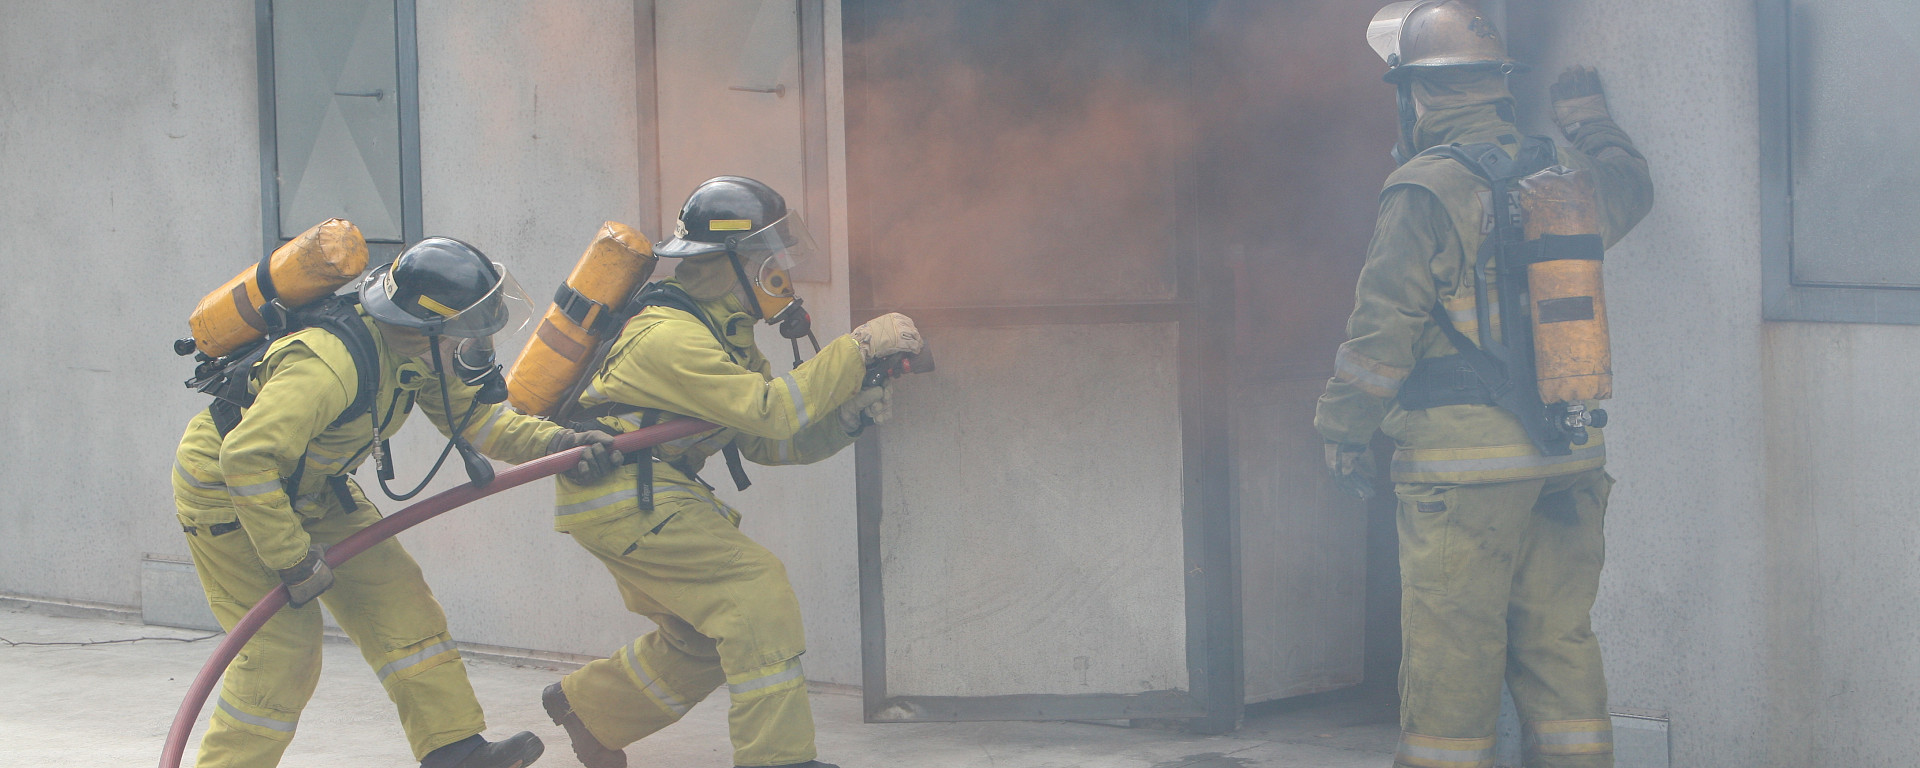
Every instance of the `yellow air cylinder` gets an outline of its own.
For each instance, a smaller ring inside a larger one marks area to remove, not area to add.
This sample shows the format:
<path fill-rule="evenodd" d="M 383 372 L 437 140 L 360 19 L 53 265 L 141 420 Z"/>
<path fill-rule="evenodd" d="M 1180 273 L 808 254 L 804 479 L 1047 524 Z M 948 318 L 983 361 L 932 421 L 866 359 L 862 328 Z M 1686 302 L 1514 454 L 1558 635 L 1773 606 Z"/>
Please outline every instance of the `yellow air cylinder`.
<path fill-rule="evenodd" d="M 507 380 L 510 403 L 524 413 L 537 416 L 554 416 L 593 360 L 594 351 L 603 339 L 620 331 L 620 327 L 604 320 L 650 278 L 656 263 L 651 243 L 638 231 L 618 222 L 606 222 L 588 247 L 512 368 Z"/>
<path fill-rule="evenodd" d="M 1535 357 L 1540 399 L 1547 404 L 1611 398 L 1611 358 L 1603 288 L 1599 212 L 1590 174 L 1555 166 L 1518 181 L 1520 202 L 1526 216 L 1525 237 L 1536 260 L 1528 266 L 1528 281 L 1533 312 Z"/>
<path fill-rule="evenodd" d="M 350 221 L 334 218 L 319 223 L 275 250 L 269 258 L 268 271 L 282 307 L 295 308 L 328 296 L 365 272 L 369 253 L 361 232 Z M 268 329 L 260 310 L 268 303 L 256 278 L 257 266 L 250 266 L 201 300 L 188 321 L 196 348 L 210 356 L 219 357 L 264 336 Z"/>

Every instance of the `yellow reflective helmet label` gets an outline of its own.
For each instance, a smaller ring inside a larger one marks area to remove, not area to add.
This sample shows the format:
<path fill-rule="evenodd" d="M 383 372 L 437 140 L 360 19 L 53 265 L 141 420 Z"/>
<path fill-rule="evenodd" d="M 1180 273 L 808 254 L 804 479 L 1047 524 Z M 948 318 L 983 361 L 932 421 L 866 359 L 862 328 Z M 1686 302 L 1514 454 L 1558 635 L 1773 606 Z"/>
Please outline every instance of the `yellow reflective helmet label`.
<path fill-rule="evenodd" d="M 418 301 L 421 306 L 444 317 L 451 317 L 458 314 L 458 310 L 450 308 L 426 295 L 423 294 L 418 297 Z"/>
<path fill-rule="evenodd" d="M 751 228 L 751 221 L 746 219 L 726 219 L 724 220 L 714 220 L 710 221 L 709 226 L 710 231 L 749 231 Z"/>

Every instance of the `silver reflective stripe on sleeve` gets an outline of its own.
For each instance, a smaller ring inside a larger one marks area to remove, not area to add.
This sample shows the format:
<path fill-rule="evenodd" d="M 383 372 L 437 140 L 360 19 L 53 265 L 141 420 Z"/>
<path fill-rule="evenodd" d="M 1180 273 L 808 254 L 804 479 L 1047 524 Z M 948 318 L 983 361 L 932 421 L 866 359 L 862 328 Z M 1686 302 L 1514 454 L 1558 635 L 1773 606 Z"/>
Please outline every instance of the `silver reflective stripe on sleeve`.
<path fill-rule="evenodd" d="M 633 678 L 643 689 L 664 706 L 677 715 L 685 715 L 690 707 L 683 700 L 659 681 L 648 675 L 629 645 L 621 650 L 622 664 Z"/>
<path fill-rule="evenodd" d="M 803 676 L 802 668 L 796 660 L 792 666 L 784 670 L 759 678 L 736 684 L 729 683 L 728 687 L 731 694 L 740 695 L 796 679 Z"/>
<path fill-rule="evenodd" d="M 291 733 L 295 731 L 297 724 L 297 718 L 293 721 L 284 721 L 262 716 L 255 715 L 241 711 L 222 695 L 217 704 L 218 709 L 239 722 L 282 732 Z"/>
<path fill-rule="evenodd" d="M 432 657 L 455 649 L 455 645 L 450 639 L 434 644 L 407 656 L 388 663 L 378 670 L 378 678 L 382 681 L 395 674 L 423 662 Z"/>
<path fill-rule="evenodd" d="M 789 372 L 780 376 L 787 386 L 795 408 L 798 414 L 798 427 L 805 428 L 809 423 L 810 419 L 808 415 L 804 399 L 797 382 Z"/>
<path fill-rule="evenodd" d="M 507 406 L 503 404 L 496 404 L 491 407 L 492 413 L 475 434 L 471 442 L 476 446 L 485 446 L 493 430 L 497 425 L 506 411 Z"/>
<path fill-rule="evenodd" d="M 1472 307 L 1461 309 L 1448 309 L 1447 312 L 1448 319 L 1457 326 L 1473 324 L 1477 324 L 1478 320 L 1477 315 L 1477 309 Z"/>
<path fill-rule="evenodd" d="M 1336 378 L 1351 382 L 1367 393 L 1382 398 L 1390 398 L 1395 396 L 1410 372 L 1375 362 L 1353 351 L 1344 343 L 1336 354 L 1335 366 Z M 1373 366 L 1390 369 L 1399 376 L 1393 377 L 1374 371 Z"/>
<path fill-rule="evenodd" d="M 196 479 L 181 463 L 176 462 L 176 474 L 189 485 L 202 490 L 218 490 L 226 488 L 224 483 L 214 482 L 204 482 Z"/>
<path fill-rule="evenodd" d="M 590 500 L 557 506 L 555 510 L 555 517 L 562 517 L 590 512 L 608 507 L 626 501 L 637 501 L 638 496 L 637 490 L 629 485 L 607 494 Z"/>
<path fill-rule="evenodd" d="M 243 486 L 229 488 L 230 495 L 241 497 L 260 495 L 275 491 L 285 491 L 282 483 L 278 480 Z"/>
<path fill-rule="evenodd" d="M 1601 459 L 1605 459 L 1605 444 L 1601 443 L 1577 449 L 1564 456 L 1525 455 L 1519 456 L 1457 459 L 1409 460 L 1396 460 L 1392 462 L 1392 470 L 1396 475 L 1503 471 L 1550 466 Z"/>
<path fill-rule="evenodd" d="M 791 439 L 787 440 L 781 440 L 777 445 L 777 460 L 783 463 L 791 461 Z"/>

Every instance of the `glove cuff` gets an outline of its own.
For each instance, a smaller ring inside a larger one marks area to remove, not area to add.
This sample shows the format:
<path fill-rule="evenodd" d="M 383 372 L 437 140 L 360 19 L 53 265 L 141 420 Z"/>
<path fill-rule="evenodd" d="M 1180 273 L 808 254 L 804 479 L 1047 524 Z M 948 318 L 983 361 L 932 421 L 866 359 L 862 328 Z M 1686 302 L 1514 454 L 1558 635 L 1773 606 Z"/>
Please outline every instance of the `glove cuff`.
<path fill-rule="evenodd" d="M 313 547 L 308 550 L 307 555 L 292 566 L 277 572 L 283 582 L 289 584 L 297 584 L 311 578 L 323 563 L 322 550 L 318 547 Z"/>

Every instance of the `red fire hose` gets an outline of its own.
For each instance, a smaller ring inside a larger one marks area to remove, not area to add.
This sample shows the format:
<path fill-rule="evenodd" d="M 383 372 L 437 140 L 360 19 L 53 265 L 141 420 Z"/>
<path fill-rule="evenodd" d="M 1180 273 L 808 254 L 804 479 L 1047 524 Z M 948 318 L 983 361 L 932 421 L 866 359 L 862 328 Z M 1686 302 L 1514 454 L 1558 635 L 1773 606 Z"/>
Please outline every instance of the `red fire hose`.
<path fill-rule="evenodd" d="M 581 447 L 538 459 L 499 473 L 493 481 L 484 486 L 463 485 L 422 500 L 355 533 L 326 551 L 325 562 L 335 569 L 364 550 L 426 520 L 492 494 L 554 475 L 572 467 L 587 448 Z M 227 666 L 249 640 L 288 600 L 285 586 L 277 586 L 258 601 L 231 630 L 196 677 L 175 716 L 164 747 L 160 768 L 179 768 L 190 732 L 213 688 Z M 632 452 L 717 428 L 709 422 L 683 418 L 616 436 L 614 447 L 623 452 Z"/>

